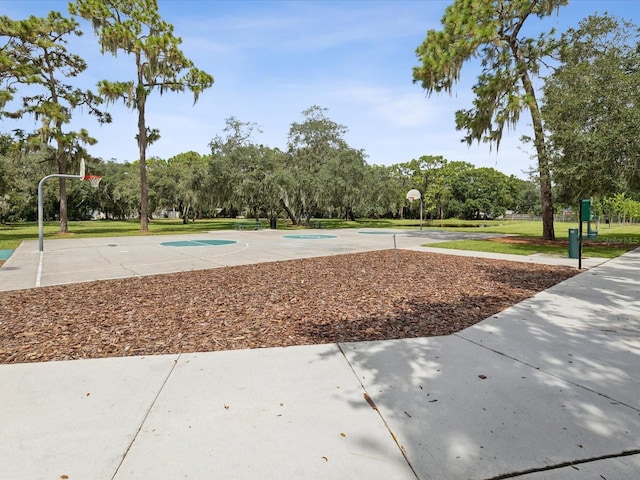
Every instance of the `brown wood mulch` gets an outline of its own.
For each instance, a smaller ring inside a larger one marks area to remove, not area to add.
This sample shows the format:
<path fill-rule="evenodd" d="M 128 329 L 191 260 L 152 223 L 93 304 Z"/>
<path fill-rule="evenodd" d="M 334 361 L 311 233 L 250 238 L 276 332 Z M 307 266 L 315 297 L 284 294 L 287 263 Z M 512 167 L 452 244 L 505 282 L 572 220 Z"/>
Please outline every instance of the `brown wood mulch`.
<path fill-rule="evenodd" d="M 142 277 L 74 284 L 0 293 L 0 363 L 34 362 L 88 358 L 193 352 L 446 335 L 459 331 L 576 274 L 576 269 L 400 250 L 396 258 L 393 250 L 388 250 Z"/>

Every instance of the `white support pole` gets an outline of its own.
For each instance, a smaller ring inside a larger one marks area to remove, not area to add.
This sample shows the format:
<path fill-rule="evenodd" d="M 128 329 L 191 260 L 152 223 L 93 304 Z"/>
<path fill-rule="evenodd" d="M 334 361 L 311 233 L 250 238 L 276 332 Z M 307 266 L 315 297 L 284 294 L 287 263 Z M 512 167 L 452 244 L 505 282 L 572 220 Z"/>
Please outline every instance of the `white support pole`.
<path fill-rule="evenodd" d="M 84 175 L 51 174 L 42 178 L 38 185 L 38 222 L 39 244 L 39 252 L 43 252 L 44 248 L 43 247 L 43 189 L 44 182 L 50 178 L 56 177 L 60 178 L 64 178 L 83 179 Z"/>

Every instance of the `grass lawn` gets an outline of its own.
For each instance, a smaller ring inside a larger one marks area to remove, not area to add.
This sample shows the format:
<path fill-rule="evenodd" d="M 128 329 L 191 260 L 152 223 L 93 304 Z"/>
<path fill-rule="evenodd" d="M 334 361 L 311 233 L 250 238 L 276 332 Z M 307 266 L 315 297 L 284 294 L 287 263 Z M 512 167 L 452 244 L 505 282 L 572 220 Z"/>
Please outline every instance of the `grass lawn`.
<path fill-rule="evenodd" d="M 442 248 L 525 255 L 540 253 L 566 257 L 568 253 L 568 229 L 578 227 L 573 223 L 556 222 L 554 226 L 556 237 L 556 242 L 541 242 L 542 230 L 542 223 L 537 221 L 506 221 L 489 223 L 479 227 L 457 227 L 457 231 L 481 231 L 485 233 L 499 233 L 517 236 L 523 243 L 504 243 L 488 240 L 464 240 L 432 244 L 428 246 Z M 585 241 L 583 245 L 583 257 L 589 257 L 614 258 L 628 251 L 640 247 L 640 224 L 600 224 L 597 241 Z M 586 226 L 584 226 L 584 234 L 586 239 Z M 442 229 L 452 229 L 446 227 Z"/>
<path fill-rule="evenodd" d="M 488 240 L 464 240 L 431 244 L 424 246 L 451 249 L 490 252 L 521 255 L 543 254 L 564 257 L 568 257 L 568 247 L 566 244 L 557 246 L 537 245 L 534 237 L 531 244 L 515 244 L 501 243 Z M 590 245 L 583 246 L 583 257 L 614 258 L 621 255 L 626 252 L 635 248 L 640 245 L 635 244 L 613 245 L 602 242 L 598 246 Z"/>

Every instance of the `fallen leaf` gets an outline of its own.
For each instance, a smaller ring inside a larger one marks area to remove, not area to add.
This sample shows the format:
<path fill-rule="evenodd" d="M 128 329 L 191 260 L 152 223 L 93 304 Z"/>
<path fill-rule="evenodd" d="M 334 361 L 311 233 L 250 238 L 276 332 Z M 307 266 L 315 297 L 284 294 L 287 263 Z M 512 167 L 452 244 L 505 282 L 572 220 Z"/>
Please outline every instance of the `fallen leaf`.
<path fill-rule="evenodd" d="M 367 393 L 364 393 L 363 395 L 365 400 L 373 409 L 377 411 L 378 410 L 377 407 L 374 402 Z"/>

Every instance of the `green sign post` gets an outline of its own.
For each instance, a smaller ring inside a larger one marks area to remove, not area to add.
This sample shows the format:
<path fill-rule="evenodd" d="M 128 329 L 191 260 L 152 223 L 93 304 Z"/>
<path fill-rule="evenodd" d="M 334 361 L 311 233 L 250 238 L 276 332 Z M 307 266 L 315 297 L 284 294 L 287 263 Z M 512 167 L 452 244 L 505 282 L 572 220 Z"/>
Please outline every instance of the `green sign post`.
<path fill-rule="evenodd" d="M 591 200 L 589 199 L 585 199 L 581 200 L 581 205 L 580 212 L 581 221 L 588 222 L 592 221 L 591 220 Z"/>
<path fill-rule="evenodd" d="M 591 220 L 591 199 L 584 199 L 580 201 L 579 220 L 579 234 L 578 257 L 578 269 L 582 269 L 582 250 L 583 228 L 583 221 L 590 222 Z"/>

